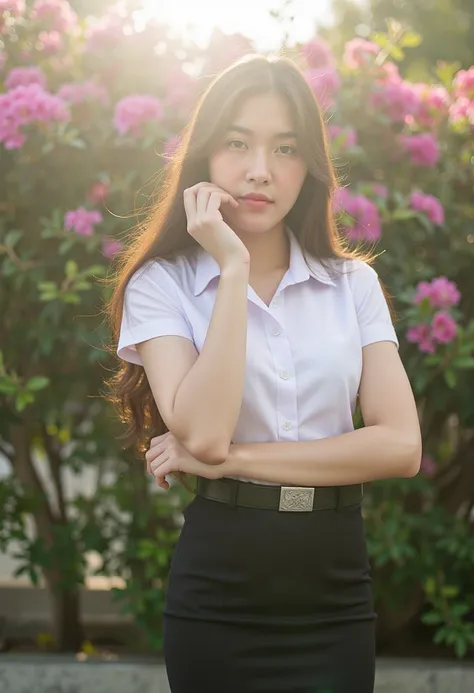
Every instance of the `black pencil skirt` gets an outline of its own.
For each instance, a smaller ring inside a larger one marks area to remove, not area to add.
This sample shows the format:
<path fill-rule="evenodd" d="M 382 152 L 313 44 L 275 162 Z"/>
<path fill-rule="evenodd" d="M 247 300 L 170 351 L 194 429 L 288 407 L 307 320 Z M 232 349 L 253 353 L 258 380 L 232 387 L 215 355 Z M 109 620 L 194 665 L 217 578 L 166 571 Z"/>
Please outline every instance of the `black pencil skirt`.
<path fill-rule="evenodd" d="M 375 653 L 375 614 L 373 608 L 370 571 L 365 542 L 360 505 L 336 509 L 298 513 L 235 507 L 197 496 L 184 511 L 185 521 L 171 563 L 164 613 L 164 653 L 171 693 L 373 693 Z"/>

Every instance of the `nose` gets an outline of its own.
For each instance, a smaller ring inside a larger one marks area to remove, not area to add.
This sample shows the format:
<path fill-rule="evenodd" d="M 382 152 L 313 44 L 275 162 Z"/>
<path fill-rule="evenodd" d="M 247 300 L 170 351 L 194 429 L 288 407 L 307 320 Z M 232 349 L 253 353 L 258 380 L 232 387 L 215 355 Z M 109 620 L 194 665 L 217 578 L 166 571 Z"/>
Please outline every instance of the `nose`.
<path fill-rule="evenodd" d="M 262 185 L 270 182 L 271 176 L 270 167 L 267 154 L 263 149 L 259 149 L 254 151 L 249 159 L 249 163 L 246 176 L 247 181 L 258 185 Z"/>

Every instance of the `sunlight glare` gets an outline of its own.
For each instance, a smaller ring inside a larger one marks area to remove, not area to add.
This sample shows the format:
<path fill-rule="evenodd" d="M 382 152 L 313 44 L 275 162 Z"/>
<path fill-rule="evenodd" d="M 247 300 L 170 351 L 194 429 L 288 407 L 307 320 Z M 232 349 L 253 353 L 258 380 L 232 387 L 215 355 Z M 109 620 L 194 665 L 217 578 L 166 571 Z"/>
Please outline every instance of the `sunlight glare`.
<path fill-rule="evenodd" d="M 214 28 L 220 28 L 225 34 L 240 33 L 253 40 L 257 50 L 273 50 L 279 47 L 285 30 L 289 31 L 289 44 L 308 40 L 314 36 L 316 25 L 322 22 L 326 23 L 331 19 L 330 0 L 319 0 L 313 3 L 306 0 L 294 0 L 285 14 L 293 13 L 295 18 L 292 24 L 287 20 L 283 24 L 274 20 L 268 13 L 283 5 L 277 0 L 240 0 L 236 3 L 229 4 L 212 0 L 170 0 L 166 4 L 161 0 L 143 0 L 142 7 L 136 14 L 137 21 L 144 24 L 151 19 L 166 23 L 179 33 L 187 34 L 200 45 L 206 44 Z"/>

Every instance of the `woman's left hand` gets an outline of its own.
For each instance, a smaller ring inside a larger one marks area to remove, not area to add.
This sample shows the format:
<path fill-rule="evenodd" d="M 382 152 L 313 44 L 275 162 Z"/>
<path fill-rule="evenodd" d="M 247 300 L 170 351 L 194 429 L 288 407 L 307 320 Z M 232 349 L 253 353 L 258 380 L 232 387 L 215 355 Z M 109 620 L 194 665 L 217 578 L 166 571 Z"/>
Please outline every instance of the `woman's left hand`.
<path fill-rule="evenodd" d="M 145 454 L 147 465 L 147 469 L 155 478 L 157 483 L 161 488 L 168 489 L 169 484 L 164 477 L 170 473 L 177 472 L 200 476 L 210 479 L 215 479 L 222 478 L 226 472 L 226 466 L 224 461 L 222 464 L 208 464 L 195 459 L 173 435 L 170 431 L 160 436 L 153 438 L 150 443 L 150 447 Z"/>

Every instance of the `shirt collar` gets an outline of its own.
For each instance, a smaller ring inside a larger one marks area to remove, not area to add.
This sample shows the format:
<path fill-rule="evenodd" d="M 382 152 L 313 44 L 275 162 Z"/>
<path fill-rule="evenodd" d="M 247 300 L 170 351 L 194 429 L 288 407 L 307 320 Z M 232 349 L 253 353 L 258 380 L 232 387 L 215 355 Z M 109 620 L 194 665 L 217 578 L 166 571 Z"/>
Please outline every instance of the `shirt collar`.
<path fill-rule="evenodd" d="M 310 276 L 324 284 L 335 286 L 335 282 L 331 278 L 327 270 L 320 261 L 312 257 L 307 258 L 311 267 L 306 264 L 304 256 L 300 245 L 292 231 L 287 228 L 286 230 L 290 240 L 290 262 L 289 271 L 294 284 L 308 280 Z M 198 253 L 194 289 L 194 295 L 196 296 L 200 294 L 214 278 L 220 275 L 220 269 L 218 264 L 212 256 L 206 251 L 202 249 Z"/>

